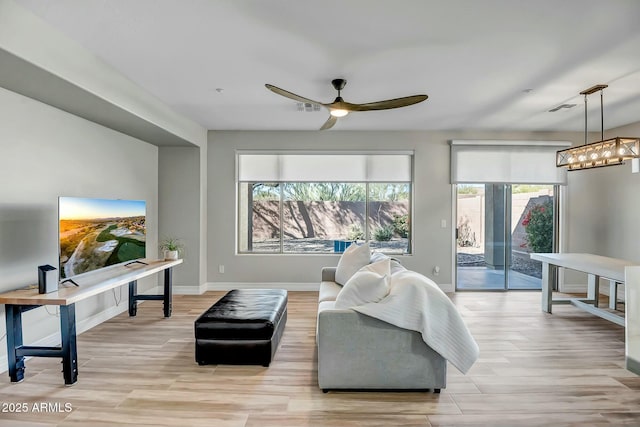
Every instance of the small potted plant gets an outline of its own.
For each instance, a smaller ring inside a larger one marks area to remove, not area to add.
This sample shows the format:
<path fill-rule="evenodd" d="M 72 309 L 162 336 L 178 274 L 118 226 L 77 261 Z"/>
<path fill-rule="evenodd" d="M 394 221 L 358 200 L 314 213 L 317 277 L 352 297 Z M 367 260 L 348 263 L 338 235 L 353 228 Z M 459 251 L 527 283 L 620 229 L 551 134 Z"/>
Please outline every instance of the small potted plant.
<path fill-rule="evenodd" d="M 166 237 L 160 242 L 159 246 L 164 255 L 164 259 L 167 261 L 177 260 L 179 256 L 184 252 L 184 246 L 183 242 L 179 239 L 174 237 Z"/>

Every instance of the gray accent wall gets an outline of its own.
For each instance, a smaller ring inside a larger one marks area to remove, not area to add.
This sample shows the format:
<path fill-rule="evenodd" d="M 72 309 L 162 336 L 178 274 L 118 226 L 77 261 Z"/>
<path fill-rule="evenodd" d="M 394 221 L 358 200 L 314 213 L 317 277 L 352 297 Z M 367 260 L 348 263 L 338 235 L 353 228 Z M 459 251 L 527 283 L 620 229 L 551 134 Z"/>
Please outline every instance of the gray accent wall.
<path fill-rule="evenodd" d="M 237 187 L 235 173 L 235 150 L 414 150 L 413 227 L 413 255 L 398 257 L 404 265 L 431 278 L 447 291 L 453 291 L 452 266 L 452 188 L 450 182 L 450 148 L 448 142 L 452 139 L 522 139 L 579 141 L 582 135 L 574 132 L 548 133 L 514 132 L 507 133 L 475 132 L 430 132 L 424 131 L 350 132 L 333 130 L 324 132 L 312 131 L 210 131 L 208 151 L 208 281 L 214 287 L 227 287 L 252 283 L 277 285 L 288 284 L 292 287 L 318 283 L 322 266 L 336 266 L 339 256 L 333 254 L 313 255 L 237 254 Z M 440 274 L 435 276 L 432 269 L 436 266 L 440 266 Z M 219 265 L 224 265 L 225 273 L 219 273 Z M 441 220 L 446 220 L 446 228 L 441 227 Z"/>
<path fill-rule="evenodd" d="M 0 293 L 37 283 L 37 266 L 45 264 L 58 266 L 58 234 L 57 201 L 59 196 L 114 198 L 147 200 L 147 253 L 153 256 L 157 247 L 158 213 L 158 147 L 104 127 L 0 87 L 0 190 Z M 126 308 L 127 288 L 121 288 L 78 303 L 76 311 L 79 329 L 98 323 Z M 24 314 L 25 344 L 33 342 L 59 332 L 59 318 L 55 316 L 56 307 L 42 307 Z M 155 279 L 140 280 L 139 288 L 142 292 L 156 286 Z M 6 346 L 4 342 L 0 346 L 0 360 L 6 357 Z M 5 324 L 3 320 L 0 324 L 0 337 L 4 332 Z M 0 318 L 4 319 L 4 306 L 0 306 Z"/>
<path fill-rule="evenodd" d="M 205 290 L 199 287 L 206 281 L 206 247 L 204 243 L 206 232 L 206 222 L 204 218 L 206 191 L 206 182 L 202 177 L 206 175 L 206 163 L 201 162 L 202 157 L 206 158 L 206 148 L 192 147 L 159 147 L 158 179 L 159 195 L 159 240 L 168 237 L 176 237 L 183 241 L 186 247 L 183 265 L 175 269 L 173 279 L 176 293 L 198 294 Z M 162 253 L 157 254 L 162 257 Z"/>
<path fill-rule="evenodd" d="M 155 158 L 130 157 L 129 149 L 122 151 L 120 164 L 138 165 L 155 168 L 154 185 L 161 183 L 160 198 L 153 203 L 169 208 L 161 211 L 167 222 L 161 233 L 183 237 L 189 247 L 190 258 L 178 268 L 177 280 L 190 288 L 177 288 L 189 293 L 204 282 L 205 230 L 204 211 L 206 207 L 206 157 L 207 131 L 194 121 L 181 115 L 77 43 L 29 11 L 9 0 L 0 0 L 0 87 L 53 107 L 47 111 L 67 111 L 69 117 L 84 118 L 79 123 L 93 122 L 103 133 L 107 127 L 124 142 L 124 134 L 137 144 L 141 141 L 164 148 L 182 147 L 186 149 L 162 156 L 163 168 L 158 171 L 158 150 L 154 150 Z M 50 171 L 52 182 L 63 178 L 72 186 L 77 177 L 72 170 Z M 82 156 L 92 157 L 93 146 L 89 143 L 73 154 L 85 165 L 89 165 Z M 186 211 L 196 222 L 194 228 L 173 226 Z M 56 147 L 55 140 L 42 142 L 44 149 L 33 151 L 34 156 L 46 152 L 46 148 Z M 149 242 L 148 251 L 155 257 L 158 253 L 157 242 Z M 180 210 L 171 210 L 176 201 L 189 200 L 189 205 L 180 205 Z M 111 162 L 95 163 L 96 170 L 103 170 Z M 49 131 L 64 139 L 64 131 L 57 129 Z M 108 192 L 110 183 L 106 181 L 103 189 Z M 25 126 L 38 126 L 39 122 L 35 121 Z M 20 165 L 28 160 L 17 160 Z M 169 160 L 175 154 L 175 163 Z M 181 153 L 198 153 L 190 156 Z M 171 167 L 178 164 L 181 168 Z"/>
<path fill-rule="evenodd" d="M 565 252 L 589 253 L 632 261 L 640 264 L 640 229 L 638 225 L 638 216 L 640 212 L 640 173 L 631 174 L 631 161 L 621 166 L 606 167 L 590 170 L 576 171 L 568 173 L 567 199 L 566 203 Z M 605 138 L 622 137 L 640 137 L 640 121 L 633 124 L 609 130 L 605 134 Z M 586 283 L 586 275 L 569 271 L 565 276 L 565 283 L 570 285 Z M 597 141 L 600 137 L 599 133 L 590 137 L 589 141 Z M 625 292 L 622 288 L 620 296 Z"/>

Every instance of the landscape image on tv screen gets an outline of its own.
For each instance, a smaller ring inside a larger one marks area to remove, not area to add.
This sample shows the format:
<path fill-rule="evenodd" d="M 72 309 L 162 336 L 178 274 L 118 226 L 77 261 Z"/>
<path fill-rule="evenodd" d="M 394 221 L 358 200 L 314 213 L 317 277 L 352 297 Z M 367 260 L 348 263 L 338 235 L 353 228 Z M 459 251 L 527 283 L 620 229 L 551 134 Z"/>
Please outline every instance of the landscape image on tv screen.
<path fill-rule="evenodd" d="M 59 197 L 59 247 L 60 279 L 68 278 L 104 267 L 146 257 L 146 228 L 145 224 L 146 208 L 146 201 L 99 199 L 91 198 Z"/>

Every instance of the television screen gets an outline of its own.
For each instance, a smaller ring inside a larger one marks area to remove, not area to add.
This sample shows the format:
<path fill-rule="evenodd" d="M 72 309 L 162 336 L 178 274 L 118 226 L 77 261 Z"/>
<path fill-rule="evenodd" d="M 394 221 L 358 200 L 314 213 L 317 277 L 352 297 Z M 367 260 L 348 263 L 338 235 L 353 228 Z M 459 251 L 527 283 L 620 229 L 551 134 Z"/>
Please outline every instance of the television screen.
<path fill-rule="evenodd" d="M 146 208 L 146 201 L 121 200 L 69 197 L 59 197 L 59 254 L 60 278 L 64 279 L 108 266 L 144 258 L 146 253 L 146 228 L 145 224 Z"/>

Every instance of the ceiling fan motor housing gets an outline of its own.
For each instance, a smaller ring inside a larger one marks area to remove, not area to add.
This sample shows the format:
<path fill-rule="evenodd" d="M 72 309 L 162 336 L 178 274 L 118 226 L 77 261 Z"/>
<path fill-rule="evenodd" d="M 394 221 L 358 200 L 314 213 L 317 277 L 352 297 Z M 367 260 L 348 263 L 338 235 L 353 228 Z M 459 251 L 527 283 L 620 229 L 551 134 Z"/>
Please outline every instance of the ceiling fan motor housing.
<path fill-rule="evenodd" d="M 347 82 L 345 79 L 335 79 L 331 82 L 335 90 L 340 91 L 344 88 Z"/>

